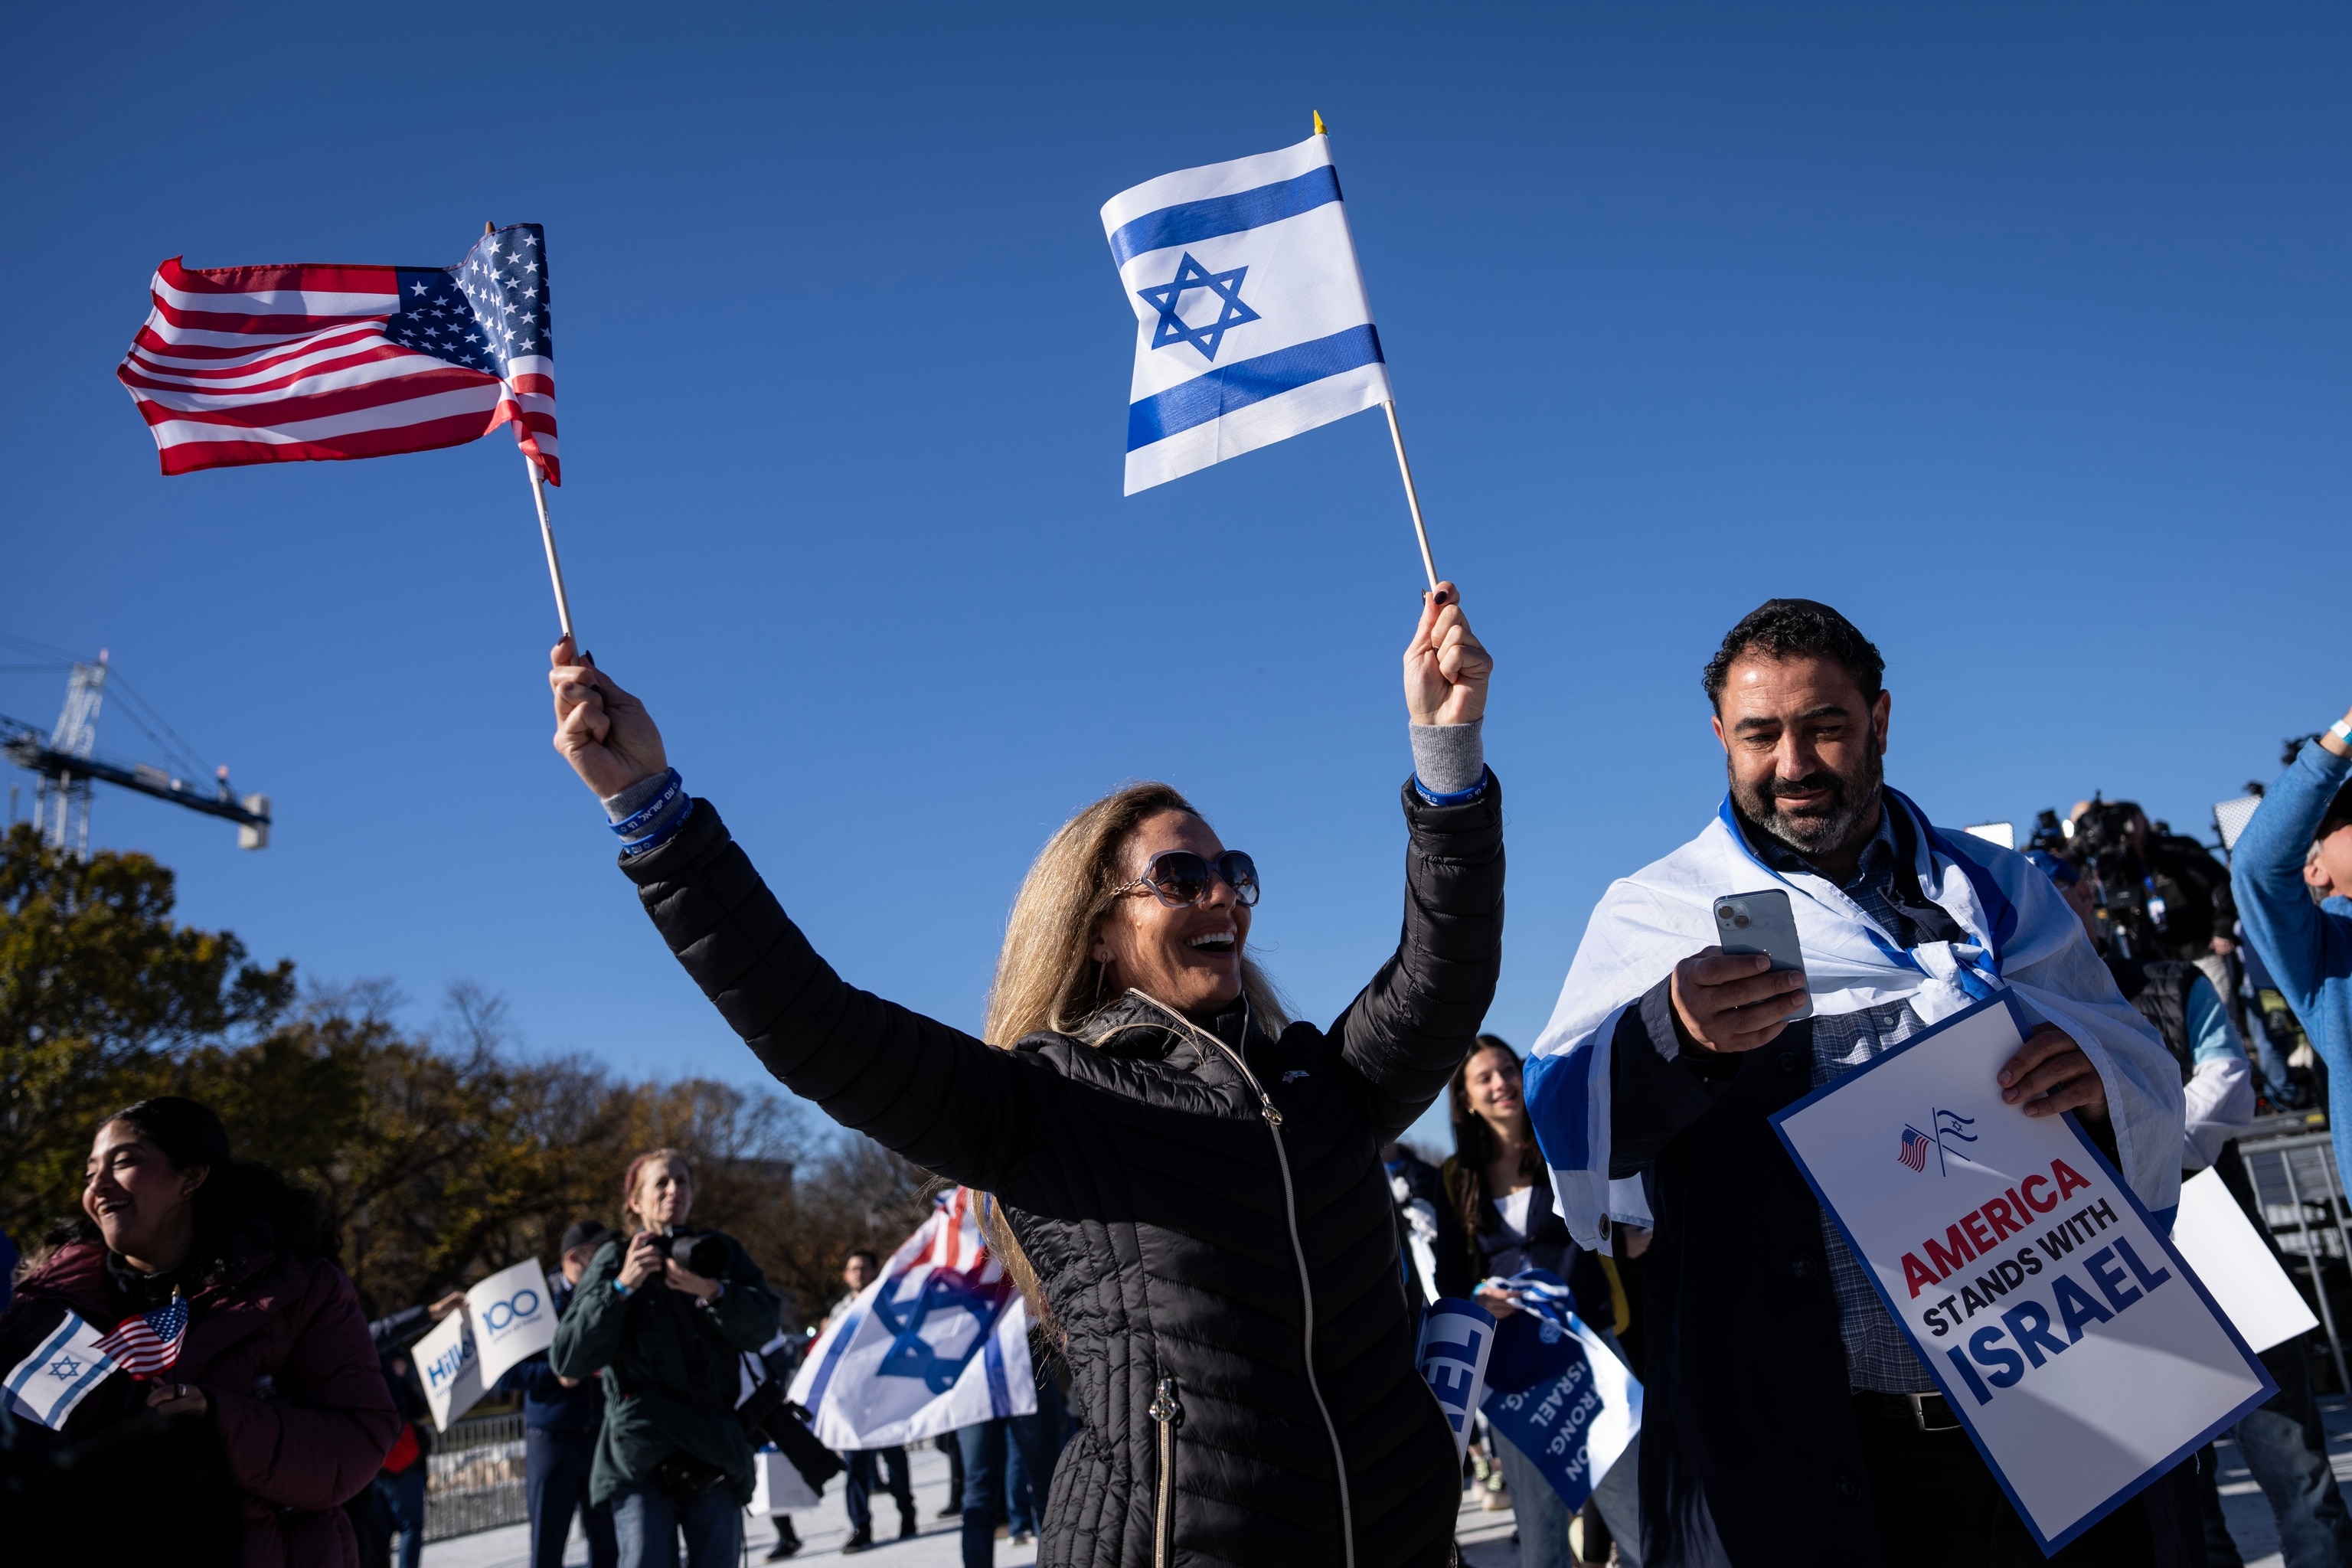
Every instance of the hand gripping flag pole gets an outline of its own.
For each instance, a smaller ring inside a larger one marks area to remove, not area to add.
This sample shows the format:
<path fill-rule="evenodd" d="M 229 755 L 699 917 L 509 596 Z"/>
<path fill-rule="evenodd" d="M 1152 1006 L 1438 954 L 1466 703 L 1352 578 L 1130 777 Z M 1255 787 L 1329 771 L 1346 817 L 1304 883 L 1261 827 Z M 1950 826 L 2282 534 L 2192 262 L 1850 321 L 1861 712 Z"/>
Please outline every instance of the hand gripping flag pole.
<path fill-rule="evenodd" d="M 1385 410 L 1425 571 L 1433 591 L 1438 580 L 1394 405 L 1394 398 L 1349 227 L 1324 123 L 1317 112 L 1309 140 L 1278 152 L 1177 172 L 1123 191 L 1101 209 L 1105 230 L 1139 327 L 1129 416 L 1125 489 L 1130 494 L 1376 405 Z"/>
<path fill-rule="evenodd" d="M 165 476 L 214 468 L 287 461 L 360 459 L 465 444 L 510 424 L 526 458 L 562 629 L 574 632 L 543 489 L 560 483 L 548 272 L 540 225 L 486 226 L 483 237 L 455 268 L 303 264 L 187 269 L 176 257 L 161 263 L 151 284 L 152 310 L 117 372 L 153 436 Z"/>

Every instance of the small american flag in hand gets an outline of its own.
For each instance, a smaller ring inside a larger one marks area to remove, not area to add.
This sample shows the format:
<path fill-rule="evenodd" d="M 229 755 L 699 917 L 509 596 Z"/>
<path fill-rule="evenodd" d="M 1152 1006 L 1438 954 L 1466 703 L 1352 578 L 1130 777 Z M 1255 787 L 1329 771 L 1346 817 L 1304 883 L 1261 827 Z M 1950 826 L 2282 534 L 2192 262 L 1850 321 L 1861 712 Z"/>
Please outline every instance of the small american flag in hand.
<path fill-rule="evenodd" d="M 189 1321 L 188 1307 L 177 1291 L 165 1307 L 127 1318 L 97 1342 L 98 1346 L 135 1378 L 152 1378 L 173 1365 L 180 1352 Z"/>

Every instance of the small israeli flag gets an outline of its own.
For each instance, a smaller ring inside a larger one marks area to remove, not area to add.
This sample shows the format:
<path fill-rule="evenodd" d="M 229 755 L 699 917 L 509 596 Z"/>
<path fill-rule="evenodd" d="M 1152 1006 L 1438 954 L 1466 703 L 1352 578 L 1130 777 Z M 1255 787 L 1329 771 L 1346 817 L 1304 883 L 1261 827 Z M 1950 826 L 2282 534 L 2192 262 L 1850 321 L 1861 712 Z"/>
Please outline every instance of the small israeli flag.
<path fill-rule="evenodd" d="M 3 1385 L 11 1411 L 51 1429 L 61 1429 L 78 1405 L 119 1366 L 99 1345 L 100 1332 L 68 1310 L 62 1322 L 23 1361 L 8 1372 Z"/>
<path fill-rule="evenodd" d="M 1171 174 L 1130 188 L 1107 202 L 1101 213 L 1116 264 L 1139 324 L 1128 433 L 1125 491 L 1130 494 L 1391 400 L 1392 395 L 1328 148 L 1319 124 L 1317 135 L 1282 151 Z"/>

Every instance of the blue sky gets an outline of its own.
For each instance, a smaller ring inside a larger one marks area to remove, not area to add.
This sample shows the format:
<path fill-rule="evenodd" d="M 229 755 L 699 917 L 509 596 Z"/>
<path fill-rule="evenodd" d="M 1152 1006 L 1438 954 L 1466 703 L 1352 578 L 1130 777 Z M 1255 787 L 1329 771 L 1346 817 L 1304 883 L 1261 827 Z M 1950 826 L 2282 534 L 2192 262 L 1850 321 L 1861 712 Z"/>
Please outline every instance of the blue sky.
<path fill-rule="evenodd" d="M 1438 553 L 1500 662 L 1487 739 L 1509 800 L 1510 929 L 1493 1029 L 1531 1041 L 1601 888 L 1703 826 L 1722 788 L 1696 670 L 1726 626 L 1773 594 L 1827 598 L 1881 643 L 1895 695 L 1889 775 L 1943 822 L 2018 818 L 2102 788 L 2189 827 L 2352 699 L 2327 580 L 2343 560 L 2347 417 L 2346 15 L 2327 7 L 1669 5 L 1274 7 L 1188 17 L 1090 7 L 577 7 L 499 29 L 446 13 L 354 8 L 241 33 L 160 6 L 27 11 L 0 67 L 0 254 L 16 301 L 0 377 L 0 631 L 111 658 L 200 753 L 278 802 L 274 847 L 239 855 L 229 826 L 119 794 L 100 797 L 95 835 L 177 868 L 184 915 L 326 980 L 392 976 L 427 1021 L 441 986 L 463 977 L 507 995 L 530 1049 L 587 1051 L 630 1073 L 759 1071 L 646 928 L 592 804 L 548 747 L 543 658 L 555 629 L 520 461 L 507 437 L 410 458 L 158 477 L 152 446 L 113 376 L 157 261 L 455 263 L 488 217 L 547 228 L 567 485 L 552 498 L 578 616 L 601 663 L 647 698 L 692 788 L 714 799 L 818 947 L 858 984 L 972 1026 L 1018 876 L 1053 826 L 1098 792 L 1142 775 L 1178 782 L 1265 870 L 1257 938 L 1305 1013 L 1334 1016 L 1394 942 L 1403 845 L 1394 791 L 1407 766 L 1396 663 L 1421 584 L 1384 426 L 1369 414 L 1129 500 L 1118 493 L 1131 325 L 1095 213 L 1119 188 L 1170 170 L 1288 145 L 1326 115 Z M 0 712 L 49 721 L 60 678 L 0 674 Z M 100 746 L 135 757 L 150 749 L 118 716 Z"/>

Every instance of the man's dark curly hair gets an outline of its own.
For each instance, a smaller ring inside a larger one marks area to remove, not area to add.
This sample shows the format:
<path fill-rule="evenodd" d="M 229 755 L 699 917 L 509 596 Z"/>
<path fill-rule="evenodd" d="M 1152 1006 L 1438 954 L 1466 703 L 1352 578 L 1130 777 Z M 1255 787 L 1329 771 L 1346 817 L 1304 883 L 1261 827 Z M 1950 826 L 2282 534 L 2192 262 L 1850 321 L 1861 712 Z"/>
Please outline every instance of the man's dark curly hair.
<path fill-rule="evenodd" d="M 1748 614 L 1729 631 L 1703 671 L 1703 683 L 1711 704 L 1717 706 L 1732 664 L 1751 652 L 1774 660 L 1800 658 L 1833 658 L 1848 671 L 1868 702 L 1874 702 L 1882 689 L 1885 660 L 1877 648 L 1844 616 L 1828 605 L 1808 599 L 1773 598 Z"/>

